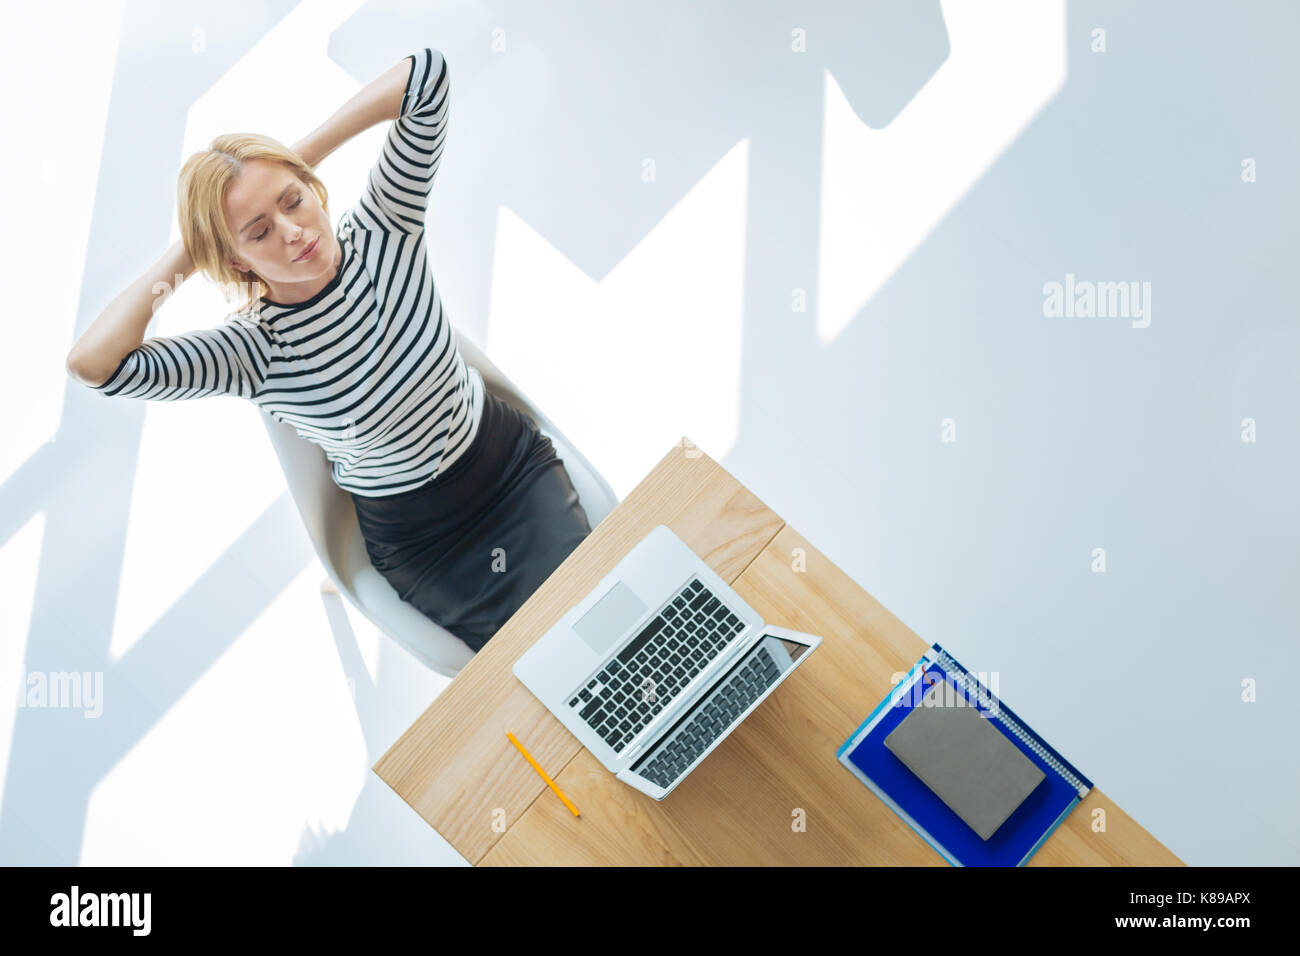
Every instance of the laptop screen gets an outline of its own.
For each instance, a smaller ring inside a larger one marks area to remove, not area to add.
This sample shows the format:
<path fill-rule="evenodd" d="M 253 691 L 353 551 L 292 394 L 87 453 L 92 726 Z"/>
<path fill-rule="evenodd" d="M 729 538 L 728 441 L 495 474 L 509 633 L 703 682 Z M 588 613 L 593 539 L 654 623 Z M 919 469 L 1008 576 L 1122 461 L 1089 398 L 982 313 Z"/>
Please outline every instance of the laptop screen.
<path fill-rule="evenodd" d="M 661 786 L 669 786 L 696 758 L 728 733 L 738 717 L 752 704 L 766 696 L 781 676 L 789 671 L 811 649 L 808 645 L 767 634 L 737 660 L 661 735 L 655 745 L 633 763 L 631 769 Z"/>

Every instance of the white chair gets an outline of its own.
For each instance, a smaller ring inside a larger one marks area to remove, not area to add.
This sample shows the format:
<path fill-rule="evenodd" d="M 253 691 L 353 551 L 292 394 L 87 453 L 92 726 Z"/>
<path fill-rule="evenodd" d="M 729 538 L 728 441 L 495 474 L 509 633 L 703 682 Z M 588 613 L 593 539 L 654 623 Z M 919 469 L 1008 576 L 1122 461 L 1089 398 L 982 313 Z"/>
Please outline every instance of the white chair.
<path fill-rule="evenodd" d="M 351 497 L 333 481 L 330 463 L 320 446 L 299 436 L 293 426 L 277 421 L 263 410 L 262 417 L 310 539 L 330 581 L 322 589 L 336 589 L 368 619 L 434 671 L 452 678 L 475 655 L 464 643 L 404 600 L 370 562 Z M 465 361 L 479 371 L 488 390 L 513 407 L 532 416 L 553 445 L 568 474 L 593 529 L 619 502 L 607 482 L 561 433 L 466 336 L 457 332 L 458 347 Z"/>

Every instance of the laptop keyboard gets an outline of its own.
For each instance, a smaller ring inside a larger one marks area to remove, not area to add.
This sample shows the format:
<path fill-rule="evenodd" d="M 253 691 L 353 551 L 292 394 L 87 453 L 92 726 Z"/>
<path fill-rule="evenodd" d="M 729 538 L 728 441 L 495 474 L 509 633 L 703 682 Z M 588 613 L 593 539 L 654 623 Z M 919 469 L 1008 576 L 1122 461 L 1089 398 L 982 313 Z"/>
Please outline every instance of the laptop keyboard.
<path fill-rule="evenodd" d="M 568 706 L 579 710 L 579 716 L 619 753 L 674 697 L 745 629 L 744 622 L 697 579 L 692 579 L 595 677 L 573 694 Z"/>
<path fill-rule="evenodd" d="M 759 650 L 704 702 L 700 704 L 691 717 L 674 738 L 659 750 L 639 772 L 641 776 L 666 789 L 733 723 L 735 719 L 770 687 L 780 675 L 780 669 L 766 649 L 760 646 Z"/>

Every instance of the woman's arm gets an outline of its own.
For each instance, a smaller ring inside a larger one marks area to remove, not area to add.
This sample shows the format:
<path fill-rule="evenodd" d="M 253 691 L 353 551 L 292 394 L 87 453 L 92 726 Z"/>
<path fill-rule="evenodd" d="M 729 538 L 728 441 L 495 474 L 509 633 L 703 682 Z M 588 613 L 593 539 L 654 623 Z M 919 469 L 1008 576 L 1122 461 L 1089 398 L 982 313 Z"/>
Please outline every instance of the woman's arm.
<path fill-rule="evenodd" d="M 313 169 L 334 150 L 357 134 L 385 120 L 394 120 L 399 117 L 411 64 L 409 55 L 403 59 L 359 91 L 322 124 L 292 147 Z"/>
<path fill-rule="evenodd" d="M 416 235 L 425 229 L 431 191 L 444 154 L 449 121 L 450 68 L 442 52 L 426 46 L 412 54 L 410 72 L 398 119 L 390 125 L 381 155 L 371 168 L 365 190 L 353 211 L 362 228 Z"/>
<path fill-rule="evenodd" d="M 184 280 L 194 273 L 195 266 L 183 243 L 178 240 L 151 266 L 106 307 L 74 345 L 67 357 L 66 368 L 70 375 L 84 384 L 97 386 L 113 374 L 126 356 L 142 344 L 147 327 L 157 309 Z"/>
<path fill-rule="evenodd" d="M 67 370 L 73 377 L 87 385 L 98 386 L 117 370 L 126 355 L 141 345 L 149 322 L 157 309 L 173 290 L 177 274 L 186 279 L 195 272 L 195 265 L 179 240 L 156 262 L 111 302 L 74 345 L 66 360 Z M 292 147 L 313 168 L 352 136 L 380 122 L 398 118 L 411 68 L 411 59 L 408 55 L 357 93 L 320 126 Z"/>

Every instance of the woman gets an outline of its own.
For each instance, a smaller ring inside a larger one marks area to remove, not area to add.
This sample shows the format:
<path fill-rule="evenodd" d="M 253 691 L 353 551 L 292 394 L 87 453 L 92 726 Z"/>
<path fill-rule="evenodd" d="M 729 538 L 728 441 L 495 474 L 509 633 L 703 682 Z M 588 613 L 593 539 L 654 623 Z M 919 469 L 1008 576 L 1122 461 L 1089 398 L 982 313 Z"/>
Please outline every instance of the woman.
<path fill-rule="evenodd" d="M 424 229 L 429 192 L 440 163 L 447 125 L 449 81 L 444 55 L 427 47 L 405 58 L 362 90 L 292 150 L 267 137 L 251 134 L 222 135 L 183 165 L 177 189 L 182 240 L 106 308 L 75 345 L 66 363 L 72 376 L 104 395 L 171 401 L 221 394 L 245 397 L 326 450 L 335 483 L 350 493 L 372 562 L 403 598 L 477 651 L 591 531 L 564 466 L 533 420 L 486 392 L 480 374 L 463 361 L 428 265 Z M 219 327 L 143 341 L 144 331 L 169 282 L 197 271 L 241 295 L 241 307 Z M 313 170 L 333 150 L 363 129 L 394 118 L 380 157 L 370 171 L 363 198 L 331 228 L 326 189 Z"/>

